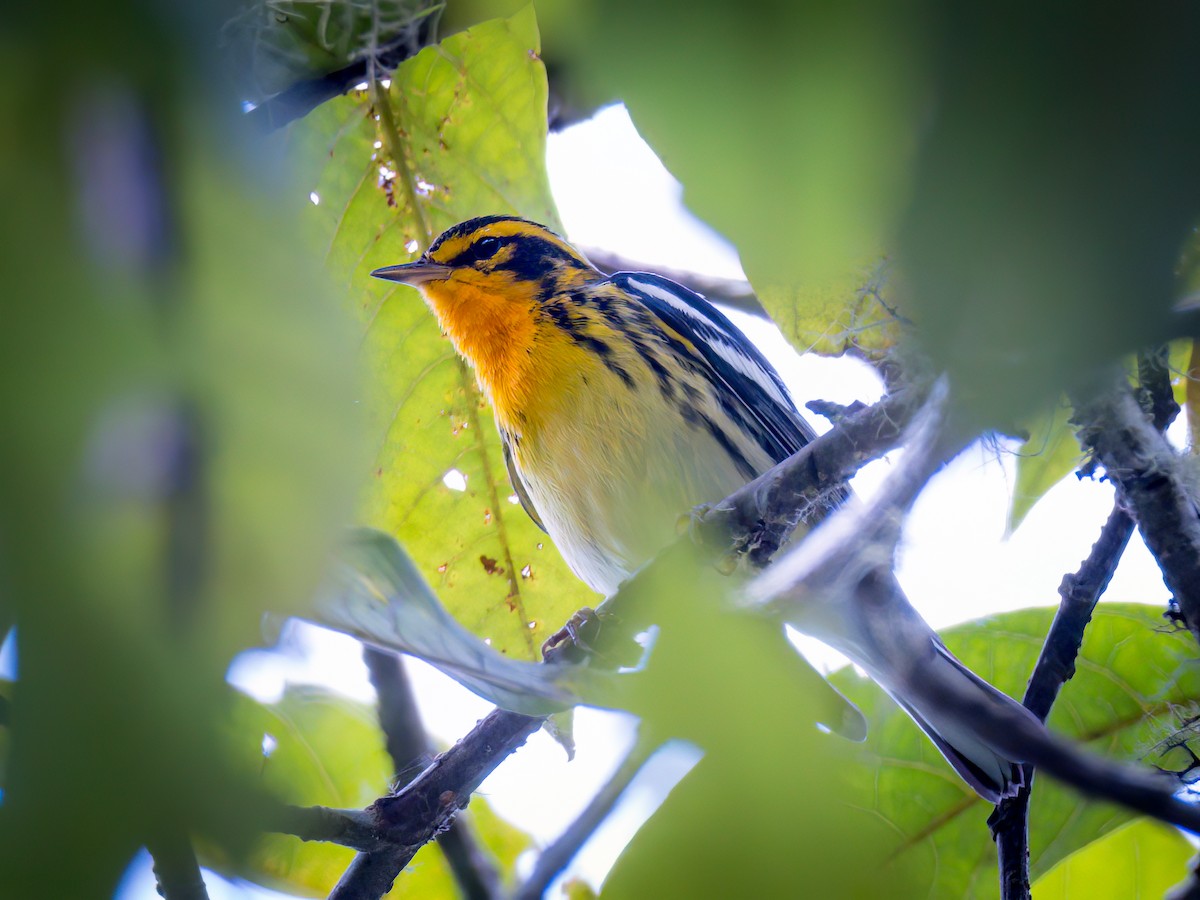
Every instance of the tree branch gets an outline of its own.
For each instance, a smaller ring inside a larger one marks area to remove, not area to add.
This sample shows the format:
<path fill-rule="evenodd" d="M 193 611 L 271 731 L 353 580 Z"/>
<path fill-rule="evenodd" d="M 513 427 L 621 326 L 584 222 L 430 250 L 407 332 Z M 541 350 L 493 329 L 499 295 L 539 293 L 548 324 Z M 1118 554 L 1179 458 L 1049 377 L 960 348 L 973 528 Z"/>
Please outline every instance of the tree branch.
<path fill-rule="evenodd" d="M 910 387 L 892 394 L 875 405 L 851 412 L 796 453 L 718 503 L 703 508 L 693 528 L 706 545 L 722 553 L 746 554 L 753 565 L 764 567 L 797 524 L 829 509 L 830 500 L 861 467 L 899 445 L 906 428 L 928 395 L 926 391 Z"/>
<path fill-rule="evenodd" d="M 1144 415 L 1121 372 L 1111 372 L 1102 384 L 1073 398 L 1080 440 L 1104 466 L 1109 478 L 1116 483 L 1120 498 L 1137 522 L 1146 543 L 1158 563 L 1183 623 L 1200 641 L 1200 520 L 1195 502 L 1187 489 L 1178 455 Z"/>
<path fill-rule="evenodd" d="M 264 830 L 293 835 L 305 841 L 319 841 L 333 843 L 363 852 L 372 852 L 386 849 L 390 845 L 382 835 L 374 818 L 368 810 L 340 809 L 319 806 L 299 807 L 286 804 L 270 806 L 261 813 Z"/>
<path fill-rule="evenodd" d="M 166 900 L 208 900 L 208 893 L 191 843 L 185 834 L 169 827 L 146 843 L 152 858 L 158 893 Z"/>
<path fill-rule="evenodd" d="M 397 789 L 431 764 L 434 755 L 400 656 L 367 646 L 363 651 L 372 684 L 377 691 L 380 722 L 398 780 Z M 361 850 L 330 894 L 332 900 L 377 900 L 390 890 L 395 880 L 416 851 L 412 848 L 381 839 L 378 846 Z M 501 887 L 498 872 L 475 842 L 464 820 L 459 819 L 447 825 L 447 830 L 437 836 L 456 881 L 468 900 L 485 900 L 499 896 Z M 372 829 L 378 828 L 378 822 L 372 821 Z"/>
<path fill-rule="evenodd" d="M 1074 675 L 1076 659 L 1083 640 L 1085 630 L 1100 597 L 1106 590 L 1136 525 L 1119 498 L 1088 557 L 1076 574 L 1065 576 L 1059 590 L 1061 601 L 1028 684 L 1023 703 L 1040 720 L 1045 721 L 1062 687 Z M 1000 803 L 988 819 L 997 844 L 1002 898 L 1006 900 L 1028 900 L 1030 893 L 1028 865 L 1028 814 L 1034 771 L 1029 767 L 1027 780 L 1016 796 Z M 1139 385 L 1137 395 L 1140 407 L 1158 432 L 1164 431 L 1178 411 L 1170 384 L 1167 347 L 1138 354 Z"/>
<path fill-rule="evenodd" d="M 391 848 L 376 873 L 402 869 L 423 844 L 444 830 L 489 773 L 541 726 L 544 719 L 496 709 L 395 795 L 382 798 L 362 812 L 327 810 L 289 810 L 278 829 L 310 839 L 322 837 L 368 852 Z M 709 546 L 721 546 L 719 535 L 726 535 L 723 547 L 749 548 L 753 559 L 767 559 L 794 523 L 822 497 L 837 489 L 865 462 L 899 444 L 904 427 L 925 398 L 917 392 L 899 392 L 873 407 L 852 413 L 789 460 L 701 514 L 696 529 Z M 960 685 L 931 677 L 923 670 L 910 678 L 929 706 L 960 717 L 999 749 L 1007 748 L 1069 784 L 1190 830 L 1200 831 L 1200 810 L 1177 801 L 1164 777 L 1079 752 L 1072 745 L 1045 732 L 1037 723 L 1004 707 L 980 705 L 978 695 L 963 696 Z M 548 651 L 555 654 L 578 651 L 569 641 Z M 563 853 L 579 838 L 564 836 Z M 862 581 L 866 595 L 873 590 L 868 576 Z M 365 884 L 374 876 L 370 872 L 355 877 Z M 945 439 L 934 450 L 945 450 Z"/>
<path fill-rule="evenodd" d="M 1065 576 L 1059 589 L 1061 601 L 1029 681 L 1023 704 L 1040 719 L 1045 720 L 1062 687 L 1074 674 L 1077 655 L 1096 604 L 1111 579 L 1133 531 L 1134 521 L 1118 504 L 1111 513 L 1089 555 L 1076 574 Z M 1002 900 L 1027 900 L 1030 896 L 1028 865 L 1028 812 L 1034 772 L 1029 770 L 1026 782 L 1015 797 L 1002 801 L 987 820 L 997 843 Z"/>
<path fill-rule="evenodd" d="M 366 646 L 363 653 L 378 700 L 378 710 L 387 748 L 400 784 L 408 783 L 412 778 L 405 773 L 415 774 L 428 766 L 433 758 L 433 748 L 423 724 L 403 661 L 400 655 Z M 464 896 L 471 900 L 487 900 L 500 895 L 502 885 L 496 867 L 476 841 L 466 820 L 460 817 L 454 820 L 436 839 Z M 335 894 L 340 897 L 378 897 L 385 893 L 403 868 L 402 854 L 390 850 L 359 854 L 372 859 L 357 859 L 340 881 Z M 384 890 L 378 894 L 373 892 L 381 885 Z"/>

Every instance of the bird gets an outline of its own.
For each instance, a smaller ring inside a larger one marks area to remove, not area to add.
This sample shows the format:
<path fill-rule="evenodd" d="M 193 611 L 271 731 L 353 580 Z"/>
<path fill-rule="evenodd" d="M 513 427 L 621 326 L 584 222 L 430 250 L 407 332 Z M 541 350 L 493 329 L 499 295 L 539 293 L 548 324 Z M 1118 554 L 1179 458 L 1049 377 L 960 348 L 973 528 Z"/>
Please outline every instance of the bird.
<path fill-rule="evenodd" d="M 815 437 L 773 365 L 725 315 L 700 295 L 660 275 L 642 272 L 601 273 L 579 250 L 543 225 L 515 216 L 489 214 L 447 228 L 416 261 L 375 269 L 373 277 L 416 287 L 459 354 L 468 362 L 493 410 L 510 479 L 522 506 L 554 543 L 573 572 L 599 594 L 611 596 L 620 584 L 678 536 L 679 517 L 700 504 L 718 501 L 793 454 Z M 1026 779 L 1022 765 L 946 713 L 905 695 L 902 676 L 889 677 L 894 667 L 844 615 L 825 620 L 814 635 L 848 655 L 895 698 L 969 786 L 990 803 L 1015 795 Z M 984 702 L 1021 706 L 959 663 L 894 585 L 900 615 L 917 625 L 941 671 Z"/>

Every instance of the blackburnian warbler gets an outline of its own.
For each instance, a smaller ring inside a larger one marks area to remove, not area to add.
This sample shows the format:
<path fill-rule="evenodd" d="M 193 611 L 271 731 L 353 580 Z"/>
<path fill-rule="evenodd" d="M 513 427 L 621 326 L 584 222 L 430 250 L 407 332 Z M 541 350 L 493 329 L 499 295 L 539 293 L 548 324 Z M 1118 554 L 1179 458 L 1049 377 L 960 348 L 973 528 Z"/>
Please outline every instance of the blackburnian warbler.
<path fill-rule="evenodd" d="M 543 226 L 516 217 L 492 216 L 468 220 L 445 231 L 416 262 L 377 269 L 373 276 L 417 287 L 460 354 L 469 362 L 493 408 L 514 489 L 528 513 L 549 534 L 574 573 L 605 596 L 676 536 L 678 517 L 698 504 L 719 500 L 803 447 L 813 436 L 774 369 L 738 328 L 702 297 L 663 277 L 642 273 L 601 274 L 581 253 Z M 937 711 L 927 715 L 889 682 L 887 667 L 863 647 L 850 622 L 841 627 L 843 634 L 816 634 L 858 661 L 913 717 L 963 778 L 982 796 L 994 802 L 1016 791 L 1022 770 L 970 730 Z M 989 701 L 1016 704 L 960 665 L 929 629 L 935 657 Z"/>

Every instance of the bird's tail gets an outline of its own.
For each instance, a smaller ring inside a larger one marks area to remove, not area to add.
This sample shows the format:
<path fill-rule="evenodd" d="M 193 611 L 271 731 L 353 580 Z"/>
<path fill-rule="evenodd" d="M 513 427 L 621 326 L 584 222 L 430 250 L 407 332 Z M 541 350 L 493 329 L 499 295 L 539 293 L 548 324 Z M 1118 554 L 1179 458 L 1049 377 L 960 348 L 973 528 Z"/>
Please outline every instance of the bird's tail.
<path fill-rule="evenodd" d="M 962 714 L 964 704 L 986 715 L 997 710 L 1029 720 L 1040 729 L 1042 724 L 1024 707 L 979 677 L 950 653 L 941 640 L 908 601 L 890 573 L 871 584 L 861 582 L 859 595 L 836 604 L 809 606 L 803 615 L 788 618 L 797 628 L 836 648 L 868 673 L 916 722 L 956 771 L 982 797 L 992 803 L 1014 795 L 1026 780 L 1019 753 L 985 736 L 974 722 L 977 717 Z"/>
<path fill-rule="evenodd" d="M 958 774 L 984 799 L 994 804 L 1005 798 L 1014 796 L 1026 780 L 1023 767 L 984 739 L 972 728 L 953 715 L 948 715 L 937 707 L 926 711 L 920 702 L 889 689 L 890 694 L 930 739 Z M 978 693 L 982 702 L 1018 705 L 1015 701 L 986 682 L 958 660 L 935 638 L 936 655 L 933 664 L 943 669 L 943 676 L 969 682 L 970 689 Z"/>

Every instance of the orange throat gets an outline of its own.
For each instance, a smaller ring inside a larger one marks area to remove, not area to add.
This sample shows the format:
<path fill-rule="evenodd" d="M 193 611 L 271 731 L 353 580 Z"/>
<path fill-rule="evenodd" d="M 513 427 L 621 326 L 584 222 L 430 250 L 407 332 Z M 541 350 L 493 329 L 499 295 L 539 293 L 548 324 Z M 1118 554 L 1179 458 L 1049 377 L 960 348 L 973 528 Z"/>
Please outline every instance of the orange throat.
<path fill-rule="evenodd" d="M 421 293 L 459 353 L 472 367 L 482 388 L 488 396 L 502 424 L 513 428 L 521 421 L 533 386 L 534 345 L 538 330 L 537 302 L 532 296 L 523 296 L 509 287 L 503 296 L 468 282 L 454 278 L 421 285 Z"/>

